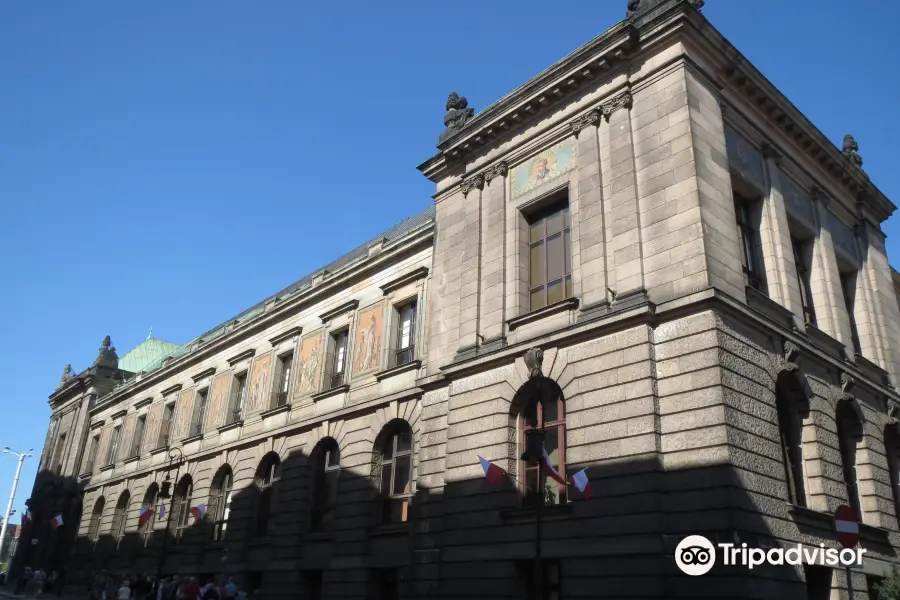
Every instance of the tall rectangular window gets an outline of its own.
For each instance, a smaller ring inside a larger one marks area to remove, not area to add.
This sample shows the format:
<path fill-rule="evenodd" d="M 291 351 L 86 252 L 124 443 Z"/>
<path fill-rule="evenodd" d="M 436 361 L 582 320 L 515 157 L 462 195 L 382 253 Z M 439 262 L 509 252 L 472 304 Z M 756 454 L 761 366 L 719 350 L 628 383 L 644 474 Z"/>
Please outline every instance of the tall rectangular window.
<path fill-rule="evenodd" d="M 573 296 L 571 272 L 570 238 L 570 216 L 568 204 L 557 204 L 532 216 L 529 220 L 529 280 L 530 310 L 536 310 Z"/>
<path fill-rule="evenodd" d="M 798 281 L 798 285 L 800 289 L 801 299 L 804 321 L 808 325 L 816 326 L 816 319 L 812 296 L 811 285 L 811 244 L 806 243 L 791 235 L 791 240 Z"/>
<path fill-rule="evenodd" d="M 856 285 L 857 273 L 845 273 L 841 275 L 841 285 L 850 326 L 851 340 L 855 354 L 861 355 L 861 345 L 855 315 L 856 291 Z"/>
<path fill-rule="evenodd" d="M 411 301 L 397 308 L 397 343 L 395 359 L 395 366 L 406 364 L 415 360 L 415 341 L 416 301 Z"/>
<path fill-rule="evenodd" d="M 232 394 L 229 411 L 226 417 L 226 424 L 232 424 L 242 419 L 247 389 L 247 371 L 235 375 L 232 387 Z"/>
<path fill-rule="evenodd" d="M 140 415 L 137 419 L 134 432 L 131 449 L 129 453 L 129 457 L 135 457 L 140 455 L 141 447 L 143 441 L 147 418 L 147 415 Z"/>
<path fill-rule="evenodd" d="M 93 436 L 91 439 L 84 473 L 92 473 L 95 467 L 95 465 L 100 443 L 100 434 Z"/>
<path fill-rule="evenodd" d="M 294 352 L 289 352 L 278 357 L 276 367 L 275 379 L 276 383 L 275 397 L 272 404 L 272 408 L 283 406 L 287 404 L 289 392 Z"/>
<path fill-rule="evenodd" d="M 765 293 L 762 282 L 762 267 L 757 250 L 759 246 L 759 233 L 751 213 L 752 203 L 735 192 L 734 200 L 738 234 L 745 285 L 761 292 Z"/>
<path fill-rule="evenodd" d="M 332 363 L 330 383 L 331 388 L 337 387 L 344 384 L 345 378 L 347 359 L 348 330 L 344 329 L 331 335 L 332 357 Z"/>
<path fill-rule="evenodd" d="M 108 454 L 106 458 L 106 465 L 110 466 L 114 464 L 117 456 L 121 432 L 121 426 L 116 426 L 112 431 Z"/>
<path fill-rule="evenodd" d="M 806 582 L 806 594 L 807 600 L 829 600 L 831 596 L 832 570 L 828 567 L 812 565 L 803 565 Z"/>
<path fill-rule="evenodd" d="M 65 446 L 66 436 L 65 432 L 59 436 L 55 447 L 52 462 L 51 460 L 50 468 L 54 470 L 58 474 L 60 474 L 62 470 L 62 456 Z"/>
<path fill-rule="evenodd" d="M 159 431 L 158 447 L 161 448 L 169 446 L 174 417 L 175 407 L 175 402 L 170 402 L 165 405 Z"/>
<path fill-rule="evenodd" d="M 206 414 L 208 394 L 208 387 L 198 391 L 195 398 L 189 432 L 189 436 L 193 436 L 202 434 Z"/>

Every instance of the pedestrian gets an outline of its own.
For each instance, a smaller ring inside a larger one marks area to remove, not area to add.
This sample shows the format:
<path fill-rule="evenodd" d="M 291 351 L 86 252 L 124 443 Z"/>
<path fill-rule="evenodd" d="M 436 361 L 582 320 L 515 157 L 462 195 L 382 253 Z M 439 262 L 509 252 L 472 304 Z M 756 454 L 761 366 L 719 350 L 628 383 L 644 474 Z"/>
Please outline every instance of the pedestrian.
<path fill-rule="evenodd" d="M 234 582 L 233 577 L 229 577 L 226 584 L 224 586 L 222 592 L 222 596 L 224 600 L 236 600 L 238 590 L 237 586 Z"/>
<path fill-rule="evenodd" d="M 39 568 L 33 572 L 33 595 L 37 597 L 42 593 L 44 585 L 46 581 L 46 575 L 44 571 L 40 568 Z"/>
<path fill-rule="evenodd" d="M 103 569 L 96 574 L 93 581 L 91 591 L 91 600 L 106 600 L 107 596 L 106 592 L 107 582 L 107 575 L 105 569 Z"/>

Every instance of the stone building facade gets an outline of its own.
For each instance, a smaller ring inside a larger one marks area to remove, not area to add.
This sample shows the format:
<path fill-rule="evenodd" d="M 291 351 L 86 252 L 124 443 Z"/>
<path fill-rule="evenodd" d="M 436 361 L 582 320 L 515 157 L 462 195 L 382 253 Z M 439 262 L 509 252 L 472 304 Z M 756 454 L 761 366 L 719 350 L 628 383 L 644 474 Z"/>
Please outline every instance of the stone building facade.
<path fill-rule="evenodd" d="M 74 580 L 97 569 L 234 576 L 261 598 L 534 598 L 538 578 L 545 598 L 807 598 L 870 597 L 871 584 L 899 561 L 900 276 L 889 267 L 881 225 L 896 208 L 867 178 L 855 139 L 831 143 L 705 19 L 696 0 L 629 1 L 627 18 L 478 114 L 456 93 L 450 96 L 437 153 L 418 167 L 436 186 L 434 206 L 187 345 L 141 347 L 120 360 L 106 340 L 93 367 L 63 381 L 51 398 L 51 423 L 17 563 L 68 564 Z M 687 534 L 766 548 L 798 542 L 836 547 L 831 513 L 843 503 L 857 511 L 867 559 L 848 579 L 843 571 L 816 565 L 745 569 L 718 565 L 704 578 L 681 576 L 673 560 L 675 545 Z M 542 481 L 520 459 L 526 429 L 544 428 L 551 462 L 566 474 L 587 467 L 593 495 Z M 540 578 L 535 565 L 535 490 L 543 496 Z M 498 485 L 485 482 L 479 455 L 511 475 Z M 165 487 L 167 516 L 139 524 L 144 509 L 157 510 Z M 543 349 L 539 377 L 523 359 L 528 348 Z M 43 522 L 62 511 L 67 525 L 52 532 Z M 196 520 L 189 508 L 203 504 L 207 515 Z"/>

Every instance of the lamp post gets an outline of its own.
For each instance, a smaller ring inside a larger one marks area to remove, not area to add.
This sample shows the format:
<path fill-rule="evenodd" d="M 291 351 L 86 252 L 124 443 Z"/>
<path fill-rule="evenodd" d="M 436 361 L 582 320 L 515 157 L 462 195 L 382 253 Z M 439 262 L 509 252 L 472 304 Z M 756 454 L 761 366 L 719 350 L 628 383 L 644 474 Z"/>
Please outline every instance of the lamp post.
<path fill-rule="evenodd" d="M 32 455 L 33 448 L 29 448 L 27 452 L 20 453 L 13 451 L 8 447 L 4 447 L 2 451 L 5 454 L 15 454 L 18 458 L 18 462 L 14 477 L 12 486 L 3 520 L 3 525 L 0 529 L 0 552 L 2 550 L 6 535 L 8 522 L 11 515 L 12 507 L 17 489 L 21 470 L 24 460 Z"/>
<path fill-rule="evenodd" d="M 170 527 L 172 503 L 170 502 L 169 510 L 166 513 L 166 517 L 163 542 L 158 562 L 155 583 L 155 592 L 160 589 L 162 573 L 165 559 Z M 180 467 L 183 460 L 183 452 L 178 448 L 170 448 L 168 451 L 168 471 L 171 471 L 172 465 L 176 458 L 176 453 L 178 461 L 176 465 L 175 485 L 177 485 L 180 473 Z M 169 491 L 172 485 L 168 478 L 168 473 L 167 478 L 163 481 L 161 490 L 158 497 L 161 500 L 171 499 L 172 495 Z"/>

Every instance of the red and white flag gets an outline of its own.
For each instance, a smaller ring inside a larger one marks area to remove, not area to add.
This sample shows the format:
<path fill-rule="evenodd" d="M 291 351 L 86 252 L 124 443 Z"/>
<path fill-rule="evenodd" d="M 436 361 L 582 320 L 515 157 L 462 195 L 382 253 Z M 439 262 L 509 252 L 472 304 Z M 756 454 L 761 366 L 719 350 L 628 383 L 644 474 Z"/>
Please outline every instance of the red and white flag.
<path fill-rule="evenodd" d="M 154 510 L 149 506 L 142 506 L 139 516 L 138 527 L 140 529 L 150 520 L 154 513 Z"/>
<path fill-rule="evenodd" d="M 548 471 L 548 475 L 559 484 L 564 486 L 568 483 L 565 479 L 553 466 L 550 461 L 550 458 L 545 448 L 544 447 L 542 458 L 544 468 Z"/>
<path fill-rule="evenodd" d="M 486 480 L 490 483 L 494 484 L 498 483 L 506 476 L 506 472 L 501 468 L 495 464 L 479 456 L 478 457 L 481 465 L 483 469 Z"/>
<path fill-rule="evenodd" d="M 62 514 L 57 514 L 56 516 L 51 519 L 50 518 L 50 523 L 51 527 L 55 529 L 63 525 L 63 518 Z"/>
<path fill-rule="evenodd" d="M 570 481 L 578 491 L 582 493 L 585 499 L 590 499 L 591 493 L 590 483 L 586 473 L 587 469 L 585 468 L 570 477 Z"/>

